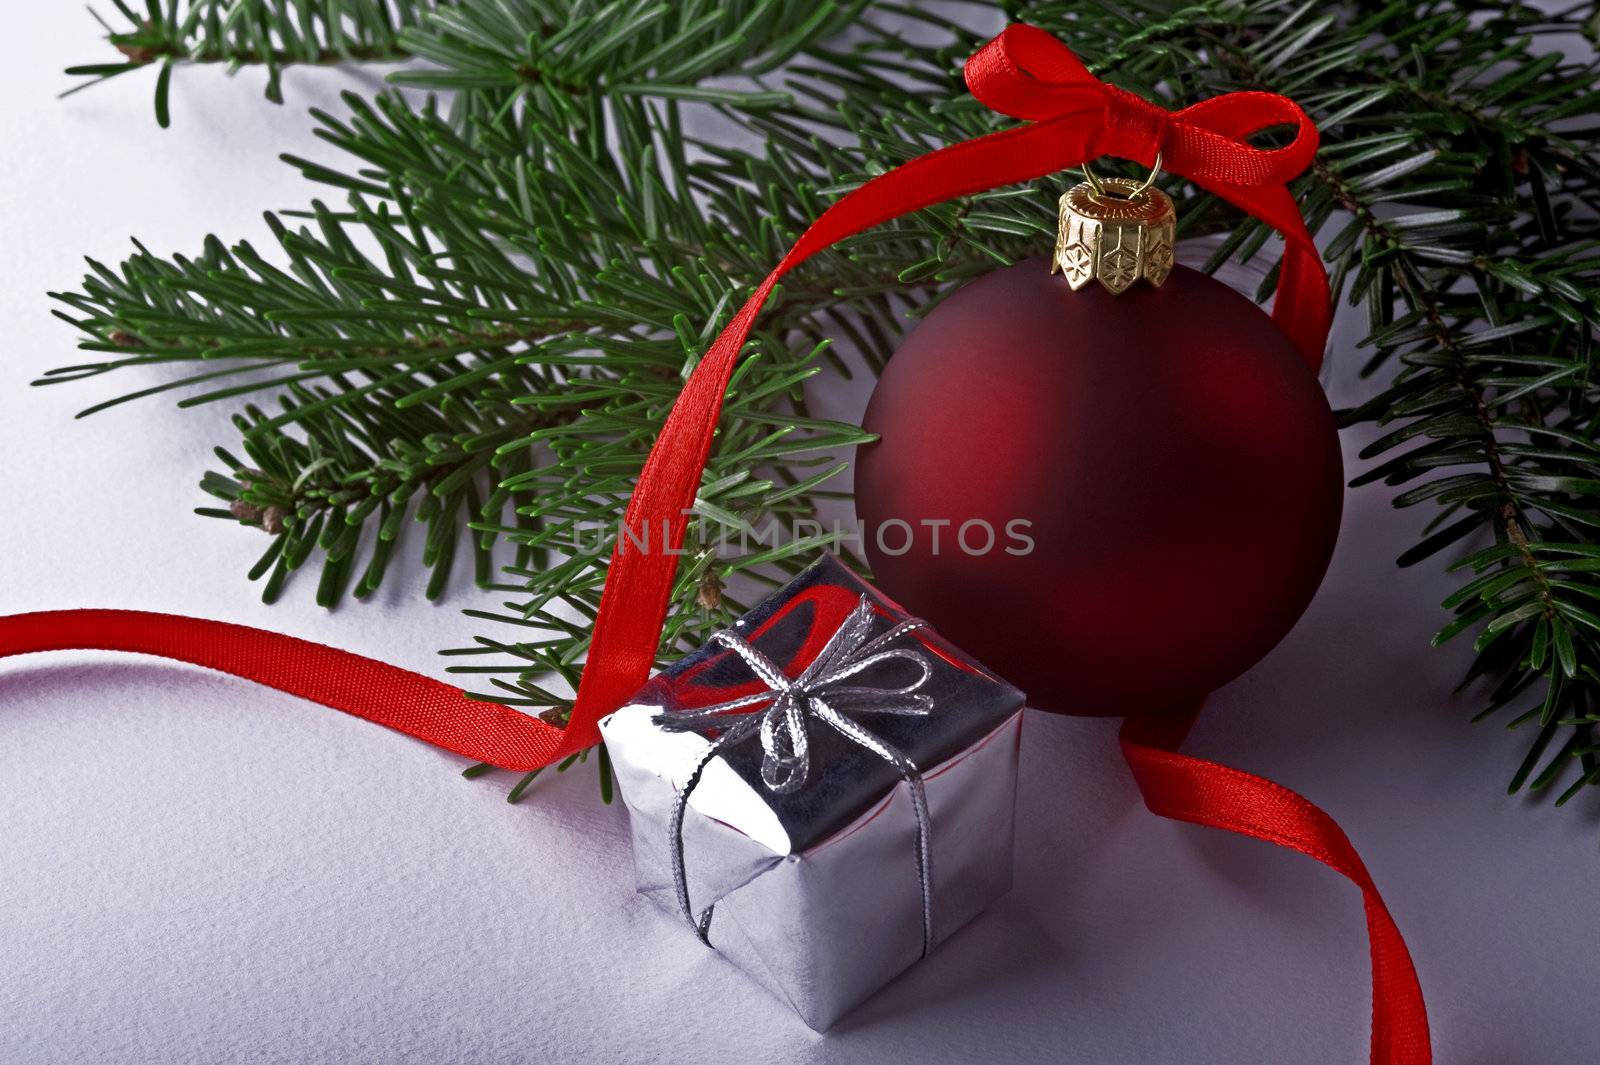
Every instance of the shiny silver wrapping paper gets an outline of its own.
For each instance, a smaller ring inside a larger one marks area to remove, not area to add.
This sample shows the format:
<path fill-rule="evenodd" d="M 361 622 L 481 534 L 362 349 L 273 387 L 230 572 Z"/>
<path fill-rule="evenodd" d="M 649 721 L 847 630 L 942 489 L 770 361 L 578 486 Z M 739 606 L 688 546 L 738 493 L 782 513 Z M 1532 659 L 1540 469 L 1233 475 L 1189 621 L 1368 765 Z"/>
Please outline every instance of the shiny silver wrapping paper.
<path fill-rule="evenodd" d="M 917 862 L 917 826 L 906 782 L 866 751 L 829 740 L 813 728 L 816 756 L 809 784 L 796 795 L 779 796 L 760 785 L 757 741 L 712 758 L 688 798 L 682 838 L 691 905 L 697 912 L 715 903 L 708 939 L 716 950 L 793 1008 L 809 1027 L 822 1031 L 921 957 L 923 905 Z M 930 631 L 920 638 L 937 667 L 923 690 L 934 697 L 934 711 L 924 718 L 882 720 L 890 715 L 861 714 L 856 720 L 908 753 L 921 770 L 931 824 L 931 897 L 935 946 L 1010 889 L 1022 696 Z M 711 741 L 698 733 L 666 730 L 652 720 L 663 712 L 718 701 L 700 691 L 726 692 L 729 685 L 749 681 L 749 671 L 730 656 L 707 647 L 678 662 L 601 724 L 620 792 L 630 814 L 638 889 L 691 931 L 677 904 L 669 828 L 673 803 Z M 905 614 L 835 560 L 827 557 L 733 626 L 778 662 L 789 662 L 831 617 L 819 606 L 786 609 L 822 594 L 872 595 L 888 626 Z"/>

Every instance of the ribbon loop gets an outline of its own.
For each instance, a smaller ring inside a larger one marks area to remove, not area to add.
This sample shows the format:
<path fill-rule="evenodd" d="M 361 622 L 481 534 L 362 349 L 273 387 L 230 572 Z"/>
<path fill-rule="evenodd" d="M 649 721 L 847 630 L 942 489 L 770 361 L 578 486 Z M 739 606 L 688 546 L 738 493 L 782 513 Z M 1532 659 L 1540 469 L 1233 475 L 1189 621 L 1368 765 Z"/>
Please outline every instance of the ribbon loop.
<path fill-rule="evenodd" d="M 742 637 L 725 629 L 709 639 L 733 650 L 769 690 L 690 710 L 665 712 L 654 717 L 657 725 L 669 731 L 700 731 L 726 728 L 730 722 L 757 722 L 763 750 L 762 780 L 773 792 L 789 793 L 804 785 L 810 774 L 809 719 L 826 720 L 827 701 L 856 712 L 924 715 L 932 711 L 932 698 L 918 691 L 932 676 L 932 666 L 922 654 L 904 647 L 878 650 L 889 642 L 926 624 L 918 619 L 905 619 L 869 642 L 874 613 L 870 600 L 865 595 L 799 676 L 790 679 L 772 660 Z M 885 661 L 908 661 L 919 671 L 916 679 L 892 688 L 840 684 Z"/>
<path fill-rule="evenodd" d="M 1173 127 L 1182 131 L 1182 152 L 1186 169 L 1196 181 L 1219 181 L 1241 188 L 1281 185 L 1303 173 L 1313 161 L 1320 144 L 1319 132 L 1301 107 L 1292 100 L 1276 94 L 1260 92 L 1236 92 L 1191 105 L 1172 115 Z M 1250 144 L 1247 138 L 1278 126 L 1293 126 L 1296 134 L 1291 142 L 1281 148 L 1262 149 Z"/>
<path fill-rule="evenodd" d="M 1104 85 L 1096 79 L 1072 51 L 1044 30 L 1021 24 L 1012 26 L 981 47 L 966 63 L 962 74 L 969 91 L 990 110 L 1024 120 L 1037 121 L 1055 118 L 1086 106 L 1105 106 Z"/>

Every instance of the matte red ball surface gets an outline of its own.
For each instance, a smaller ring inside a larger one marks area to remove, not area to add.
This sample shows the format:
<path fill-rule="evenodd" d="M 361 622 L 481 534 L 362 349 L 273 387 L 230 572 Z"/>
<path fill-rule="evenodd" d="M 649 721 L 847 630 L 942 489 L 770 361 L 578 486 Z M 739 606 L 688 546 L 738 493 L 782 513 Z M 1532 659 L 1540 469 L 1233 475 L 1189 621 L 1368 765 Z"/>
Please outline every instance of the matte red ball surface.
<path fill-rule="evenodd" d="M 1060 713 L 1124 714 L 1169 708 L 1193 700 L 1242 673 L 1282 639 L 1312 599 L 1335 547 L 1344 481 L 1337 431 L 1322 389 L 1293 346 L 1262 309 L 1221 283 L 1179 266 L 1161 288 L 1140 284 L 1116 297 L 1094 284 L 1075 292 L 1039 258 L 987 275 L 953 295 L 916 327 L 890 361 L 866 411 L 864 427 L 882 438 L 860 449 L 854 477 L 867 554 L 881 588 L 1029 694 L 1030 705 Z M 995 532 L 994 546 L 985 550 L 984 525 Z"/>

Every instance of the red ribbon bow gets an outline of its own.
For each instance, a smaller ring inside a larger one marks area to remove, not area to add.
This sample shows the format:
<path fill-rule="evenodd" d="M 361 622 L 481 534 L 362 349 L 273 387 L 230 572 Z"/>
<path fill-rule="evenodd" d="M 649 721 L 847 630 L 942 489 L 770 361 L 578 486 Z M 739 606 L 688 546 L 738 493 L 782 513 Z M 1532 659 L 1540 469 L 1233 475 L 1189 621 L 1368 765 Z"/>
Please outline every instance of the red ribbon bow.
<path fill-rule="evenodd" d="M 963 73 L 970 92 L 990 109 L 1035 124 L 971 143 L 993 144 L 1007 136 L 1047 155 L 1041 174 L 1109 155 L 1174 172 L 1274 227 L 1286 241 L 1273 316 L 1315 371 L 1319 367 L 1332 315 L 1326 273 L 1287 184 L 1312 164 L 1320 142 L 1317 129 L 1297 103 L 1281 95 L 1262 92 L 1233 92 L 1171 112 L 1120 88 L 1099 81 L 1067 47 L 1046 32 L 1027 25 L 1013 25 L 982 47 L 967 63 Z M 1258 149 L 1246 139 L 1275 126 L 1294 126 L 1294 139 L 1282 148 Z"/>
<path fill-rule="evenodd" d="M 1319 365 L 1332 313 L 1325 272 L 1286 183 L 1309 166 L 1317 147 L 1317 131 L 1301 109 L 1285 97 L 1259 92 L 1231 93 L 1172 113 L 1094 78 L 1065 45 L 1037 28 L 1014 24 L 984 46 L 967 62 L 965 80 L 975 96 L 992 109 L 1028 123 L 926 154 L 861 185 L 819 217 L 731 320 L 686 382 L 645 464 L 624 518 L 630 530 L 667 528 L 671 550 L 644 551 L 624 535 L 614 550 L 571 723 L 565 731 L 502 706 L 467 699 L 454 688 L 381 662 L 274 633 L 213 621 L 116 610 L 56 611 L 0 618 L 0 656 L 55 649 L 92 648 L 155 654 L 242 676 L 376 722 L 476 760 L 523 771 L 539 768 L 598 742 L 597 721 L 643 686 L 652 667 L 675 576 L 676 561 L 733 368 L 760 309 L 779 279 L 799 262 L 849 236 L 896 217 L 951 198 L 1040 177 L 1109 154 L 1179 173 L 1278 230 L 1286 242 L 1273 315 L 1313 369 Z M 1405 944 L 1361 860 L 1333 820 L 1297 794 L 1250 774 L 1176 753 L 1192 717 L 1128 721 L 1121 744 L 1149 808 L 1158 814 L 1260 838 L 1308 854 L 1353 880 L 1364 891 L 1373 963 L 1372 1062 L 1376 1065 L 1425 1065 L 1432 1059 L 1423 999 Z M 1254 148 L 1247 136 L 1286 123 L 1297 127 L 1293 142 L 1273 151 Z"/>

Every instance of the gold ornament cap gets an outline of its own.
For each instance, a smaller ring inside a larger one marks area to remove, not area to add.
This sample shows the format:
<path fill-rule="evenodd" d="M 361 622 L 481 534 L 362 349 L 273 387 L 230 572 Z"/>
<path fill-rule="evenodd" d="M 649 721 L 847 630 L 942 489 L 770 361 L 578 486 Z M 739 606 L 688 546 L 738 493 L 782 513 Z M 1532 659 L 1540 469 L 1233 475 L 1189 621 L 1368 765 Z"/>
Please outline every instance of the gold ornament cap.
<path fill-rule="evenodd" d="M 1060 197 L 1058 235 L 1051 272 L 1060 271 L 1073 291 L 1097 279 L 1109 292 L 1119 295 L 1142 277 L 1157 287 L 1165 281 L 1173 265 L 1176 215 L 1172 199 L 1150 183 L 1126 179 L 1101 179 L 1078 184 Z"/>

